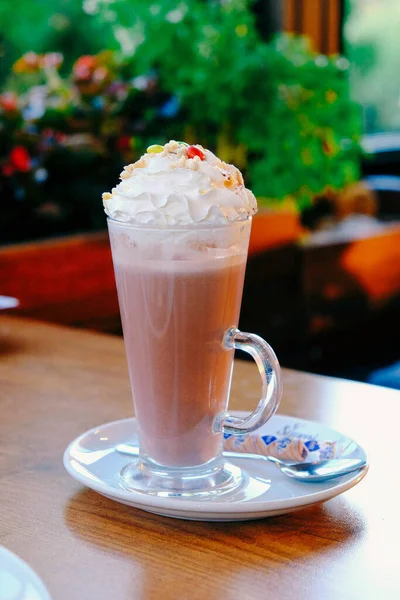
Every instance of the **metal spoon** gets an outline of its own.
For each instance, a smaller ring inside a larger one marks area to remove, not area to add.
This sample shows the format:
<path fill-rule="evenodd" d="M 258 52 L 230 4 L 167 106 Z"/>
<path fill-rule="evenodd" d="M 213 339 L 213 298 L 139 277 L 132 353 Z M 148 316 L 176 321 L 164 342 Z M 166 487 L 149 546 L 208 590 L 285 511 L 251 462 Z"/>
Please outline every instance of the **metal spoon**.
<path fill-rule="evenodd" d="M 282 473 L 301 482 L 312 483 L 316 483 L 325 481 L 345 475 L 360 469 L 366 468 L 367 463 L 365 458 L 340 458 L 315 462 L 310 462 L 292 463 L 287 461 L 283 461 L 275 457 L 258 454 L 239 453 L 235 452 L 225 451 L 224 456 L 228 458 L 243 459 L 253 458 L 263 459 L 276 464 Z M 136 445 L 124 443 L 120 443 L 115 446 L 115 450 L 120 453 L 132 456 L 138 456 L 139 451 Z"/>

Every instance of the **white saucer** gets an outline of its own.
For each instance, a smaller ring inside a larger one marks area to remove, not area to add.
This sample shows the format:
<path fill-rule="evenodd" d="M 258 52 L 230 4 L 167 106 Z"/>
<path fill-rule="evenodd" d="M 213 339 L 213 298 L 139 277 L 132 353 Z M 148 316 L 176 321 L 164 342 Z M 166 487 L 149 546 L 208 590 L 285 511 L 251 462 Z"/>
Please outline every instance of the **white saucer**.
<path fill-rule="evenodd" d="M 367 472 L 367 468 L 323 483 L 299 483 L 281 473 L 275 465 L 259 458 L 241 458 L 229 459 L 235 464 L 239 465 L 245 474 L 245 484 L 230 494 L 212 498 L 202 499 L 162 498 L 125 490 L 119 483 L 119 474 L 122 468 L 134 459 L 115 451 L 115 444 L 134 442 L 136 438 L 136 420 L 131 418 L 102 425 L 83 434 L 70 444 L 64 455 L 64 466 L 71 476 L 86 486 L 111 499 L 155 514 L 184 519 L 208 521 L 234 521 L 255 519 L 274 516 L 296 511 L 314 504 L 328 500 L 346 491 L 363 479 Z M 364 450 L 352 440 L 336 431 L 317 423 L 282 415 L 274 415 L 261 429 L 262 435 L 283 434 L 296 432 L 307 435 L 308 439 L 336 441 L 345 449 L 342 457 L 353 457 L 366 458 Z M 243 416 L 243 412 L 234 413 Z"/>
<path fill-rule="evenodd" d="M 19 305 L 19 301 L 15 298 L 7 296 L 0 295 L 0 310 L 4 310 L 14 308 L 18 306 Z"/>
<path fill-rule="evenodd" d="M 0 545 L 0 600 L 51 600 L 50 596 L 43 583 L 33 569 L 25 562 L 16 555 Z"/>

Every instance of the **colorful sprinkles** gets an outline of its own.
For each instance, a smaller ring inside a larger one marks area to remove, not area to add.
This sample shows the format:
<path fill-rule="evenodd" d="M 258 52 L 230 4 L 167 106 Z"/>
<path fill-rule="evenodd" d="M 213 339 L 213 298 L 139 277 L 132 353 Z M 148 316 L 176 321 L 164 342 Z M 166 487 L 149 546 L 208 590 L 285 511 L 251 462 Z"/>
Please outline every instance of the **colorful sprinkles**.
<path fill-rule="evenodd" d="M 187 153 L 187 157 L 191 159 L 195 158 L 196 156 L 199 157 L 201 161 L 204 161 L 206 157 L 204 152 L 199 148 L 196 146 L 192 145 L 187 148 L 186 153 Z"/>
<path fill-rule="evenodd" d="M 155 154 L 163 152 L 164 148 L 164 146 L 156 144 L 154 145 L 152 145 L 147 148 L 147 153 L 155 153 Z"/>

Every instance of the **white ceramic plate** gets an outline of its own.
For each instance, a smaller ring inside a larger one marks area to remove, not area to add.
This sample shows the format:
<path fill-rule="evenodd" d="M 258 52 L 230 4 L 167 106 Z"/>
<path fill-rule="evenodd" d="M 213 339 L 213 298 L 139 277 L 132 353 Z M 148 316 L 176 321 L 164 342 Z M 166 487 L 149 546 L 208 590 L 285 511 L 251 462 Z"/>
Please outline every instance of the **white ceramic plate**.
<path fill-rule="evenodd" d="M 115 451 L 115 444 L 133 442 L 136 438 L 136 420 L 131 418 L 102 425 L 83 434 L 70 444 L 64 455 L 64 466 L 72 477 L 88 487 L 107 497 L 127 505 L 160 515 L 184 519 L 211 521 L 232 521 L 256 519 L 289 513 L 332 498 L 346 491 L 358 483 L 367 474 L 367 468 L 355 472 L 323 483 L 299 483 L 281 473 L 275 465 L 259 458 L 237 458 L 230 460 L 239 466 L 246 474 L 247 483 L 232 493 L 225 496 L 203 499 L 191 499 L 154 497 L 126 490 L 119 484 L 119 474 L 122 468 L 133 459 Z M 308 439 L 336 441 L 346 449 L 342 457 L 353 457 L 366 458 L 364 450 L 349 438 L 334 430 L 317 423 L 282 415 L 274 415 L 261 429 L 262 435 L 282 434 L 287 431 L 295 431 L 307 435 Z M 243 416 L 243 412 L 234 413 Z"/>
<path fill-rule="evenodd" d="M 0 295 L 0 310 L 4 310 L 17 307 L 19 305 L 19 301 L 15 298 L 7 296 L 4 296 Z"/>
<path fill-rule="evenodd" d="M 52 600 L 43 583 L 30 566 L 17 556 L 5 548 L 0 545 L 0 600 Z"/>

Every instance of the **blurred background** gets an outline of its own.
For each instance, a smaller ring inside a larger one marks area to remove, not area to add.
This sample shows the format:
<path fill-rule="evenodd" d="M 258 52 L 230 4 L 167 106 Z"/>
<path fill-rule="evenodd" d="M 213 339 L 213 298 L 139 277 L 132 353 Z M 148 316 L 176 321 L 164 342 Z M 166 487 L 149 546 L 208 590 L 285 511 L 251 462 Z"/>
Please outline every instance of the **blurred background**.
<path fill-rule="evenodd" d="M 206 145 L 226 161 L 238 165 L 258 199 L 260 210 L 254 220 L 240 326 L 263 335 L 275 348 L 284 366 L 400 387 L 399 345 L 400 323 L 400 73 L 397 65 L 400 48 L 400 3 L 396 0 L 186 0 L 18 0 L 18 4 L 0 0 L 0 293 L 20 302 L 8 311 L 34 318 L 121 334 L 119 314 L 101 194 L 115 185 L 124 164 L 137 160 L 150 144 L 176 139 Z"/>

